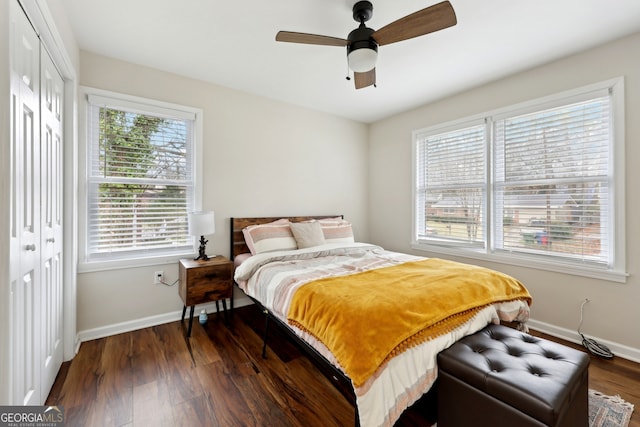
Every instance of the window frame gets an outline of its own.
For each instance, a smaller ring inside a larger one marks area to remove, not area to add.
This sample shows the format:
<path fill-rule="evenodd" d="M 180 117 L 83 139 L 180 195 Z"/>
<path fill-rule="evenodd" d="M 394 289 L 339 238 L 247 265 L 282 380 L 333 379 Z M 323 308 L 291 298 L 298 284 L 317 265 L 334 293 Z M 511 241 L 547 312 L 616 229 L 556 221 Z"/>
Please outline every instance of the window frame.
<path fill-rule="evenodd" d="M 79 178 L 78 205 L 79 209 L 78 222 L 78 272 L 87 272 L 173 263 L 182 258 L 193 255 L 196 241 L 190 236 L 188 237 L 194 242 L 190 250 L 153 250 L 148 253 L 119 253 L 112 256 L 101 256 L 94 259 L 89 259 L 88 235 L 89 193 L 90 187 L 89 183 L 90 163 L 88 157 L 90 153 L 90 139 L 91 125 L 90 121 L 91 107 L 90 99 L 97 100 L 108 100 L 110 105 L 116 109 L 120 107 L 128 111 L 135 111 L 145 114 L 158 115 L 180 119 L 193 118 L 193 137 L 191 155 L 187 161 L 191 161 L 193 186 L 192 205 L 187 206 L 187 211 L 199 211 L 202 207 L 202 189 L 203 113 L 202 109 L 94 88 L 81 86 L 80 91 L 81 101 L 79 105 L 79 155 Z"/>
<path fill-rule="evenodd" d="M 462 131 L 474 128 L 485 128 L 482 131 L 485 144 L 483 148 L 483 154 L 485 158 L 483 166 L 484 170 L 483 182 L 476 182 L 468 187 L 480 187 L 486 196 L 490 190 L 488 176 L 488 164 L 486 160 L 490 153 L 486 144 L 488 137 L 486 125 L 486 120 L 482 117 L 475 117 L 466 118 L 445 124 L 414 132 L 413 139 L 413 153 L 414 159 L 413 163 L 414 181 L 414 205 L 413 212 L 416 218 L 413 222 L 414 230 L 414 242 L 418 242 L 419 238 L 418 222 L 420 219 L 417 212 L 417 194 L 418 180 L 423 175 L 418 173 L 418 154 L 420 141 L 418 139 L 426 136 L 446 134 L 452 132 Z M 487 243 L 487 221 L 486 216 L 487 208 L 487 196 L 480 202 L 484 213 L 482 223 L 482 233 L 481 240 L 473 243 L 469 242 L 450 240 L 439 243 L 437 237 L 431 237 L 432 245 L 437 246 L 456 247 L 481 250 L 485 248 Z M 428 235 L 426 229 L 424 235 Z"/>
<path fill-rule="evenodd" d="M 455 256 L 539 269 L 624 283 L 628 275 L 626 271 L 625 212 L 625 168 L 624 155 L 625 151 L 624 92 L 624 77 L 618 77 L 604 81 L 463 118 L 413 131 L 412 136 L 412 233 L 410 245 L 413 249 Z M 610 185 L 611 208 L 612 212 L 609 217 L 611 237 L 610 248 L 611 258 L 610 265 L 601 267 L 593 265 L 588 265 L 549 255 L 541 256 L 529 253 L 516 253 L 505 250 L 496 250 L 495 240 L 496 222 L 493 213 L 495 206 L 494 156 L 493 124 L 495 120 L 507 116 L 569 104 L 590 94 L 607 89 L 611 95 L 611 105 L 612 141 L 609 146 L 610 154 L 610 166 L 612 173 Z M 451 131 L 482 120 L 486 121 L 487 131 L 487 178 L 488 186 L 485 217 L 486 234 L 484 247 L 449 244 L 445 242 L 427 242 L 418 240 L 418 169 L 419 165 L 418 152 L 418 139 L 426 134 L 434 134 Z"/>

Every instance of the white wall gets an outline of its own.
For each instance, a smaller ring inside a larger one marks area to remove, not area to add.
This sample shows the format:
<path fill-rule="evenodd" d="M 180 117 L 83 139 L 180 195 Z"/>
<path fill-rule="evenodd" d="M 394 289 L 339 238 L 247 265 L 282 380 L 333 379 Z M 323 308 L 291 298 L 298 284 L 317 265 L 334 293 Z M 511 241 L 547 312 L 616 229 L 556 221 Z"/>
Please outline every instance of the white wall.
<path fill-rule="evenodd" d="M 203 208 L 214 210 L 216 214 L 216 234 L 209 239 L 208 252 L 229 256 L 229 217 L 323 214 L 342 214 L 353 223 L 356 238 L 368 240 L 367 183 L 367 125 L 277 102 L 229 89 L 81 51 L 80 81 L 81 85 L 200 108 L 204 110 L 204 179 Z M 179 311 L 183 307 L 176 288 L 153 284 L 153 271 L 163 269 L 168 282 L 177 279 L 177 261 L 172 264 L 78 274 L 78 331 L 94 337 L 110 325 Z"/>
<path fill-rule="evenodd" d="M 4 0 L 0 5 L 0 99 L 4 100 L 0 104 L 0 170 L 7 172 L 0 173 L 0 224 L 4 224 L 0 229 L 0 341 L 3 345 L 0 351 L 0 385 L 0 404 L 6 404 L 9 400 L 10 390 L 9 386 L 10 382 L 9 362 L 10 346 L 3 343 L 9 343 L 10 333 L 9 305 L 10 297 L 10 277 L 9 272 L 10 252 L 10 230 L 8 226 L 10 222 L 10 158 L 10 117 L 9 102 L 10 96 L 9 37 L 10 33 L 9 2 Z"/>
<path fill-rule="evenodd" d="M 414 130 L 487 111 L 620 76 L 625 76 L 626 140 L 626 193 L 627 269 L 630 276 L 625 284 L 492 263 L 483 263 L 466 259 L 458 260 L 481 264 L 511 274 L 524 282 L 533 295 L 532 318 L 541 326 L 557 334 L 571 335 L 575 339 L 580 315 L 580 306 L 585 297 L 592 301 L 586 306 L 582 332 L 614 344 L 616 348 L 640 359 L 640 334 L 636 331 L 640 321 L 640 279 L 637 275 L 637 261 L 640 255 L 640 224 L 637 220 L 640 204 L 639 194 L 640 170 L 637 166 L 640 155 L 640 72 L 640 33 L 623 39 L 439 101 L 373 124 L 370 130 L 369 175 L 369 224 L 371 241 L 390 249 L 430 256 L 441 256 L 434 253 L 416 252 L 410 248 L 411 234 L 412 185 L 411 180 L 411 134 Z"/>

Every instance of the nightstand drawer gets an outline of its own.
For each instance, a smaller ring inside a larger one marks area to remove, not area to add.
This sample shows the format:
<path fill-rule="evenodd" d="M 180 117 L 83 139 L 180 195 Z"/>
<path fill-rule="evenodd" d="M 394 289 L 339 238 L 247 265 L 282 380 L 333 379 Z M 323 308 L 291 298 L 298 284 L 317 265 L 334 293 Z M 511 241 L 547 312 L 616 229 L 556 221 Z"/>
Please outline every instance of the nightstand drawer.
<path fill-rule="evenodd" d="M 224 286 L 228 285 L 231 279 L 231 265 L 227 264 L 223 264 L 225 265 L 211 266 L 188 270 L 187 274 L 187 278 L 190 287 L 209 286 Z"/>
<path fill-rule="evenodd" d="M 179 293 L 185 305 L 188 306 L 232 297 L 232 274 L 233 264 L 225 258 L 221 257 L 217 257 L 207 261 L 181 260 L 180 267 L 180 278 Z"/>
<path fill-rule="evenodd" d="M 191 301 L 203 302 L 207 300 L 217 300 L 223 298 L 230 298 L 232 290 L 231 273 L 231 266 L 221 266 L 214 268 L 203 268 L 197 269 L 188 273 L 188 283 L 186 301 L 189 306 Z"/>

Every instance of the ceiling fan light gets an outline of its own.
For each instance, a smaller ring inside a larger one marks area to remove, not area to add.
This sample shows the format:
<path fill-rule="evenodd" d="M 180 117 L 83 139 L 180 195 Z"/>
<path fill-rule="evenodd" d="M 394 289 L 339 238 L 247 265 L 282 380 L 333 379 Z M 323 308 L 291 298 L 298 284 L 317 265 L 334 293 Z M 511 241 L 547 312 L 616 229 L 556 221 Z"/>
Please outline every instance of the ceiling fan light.
<path fill-rule="evenodd" d="M 377 58 L 377 50 L 369 48 L 359 48 L 361 49 L 352 50 L 348 55 L 348 66 L 352 71 L 362 73 L 367 72 L 374 68 L 376 64 Z"/>

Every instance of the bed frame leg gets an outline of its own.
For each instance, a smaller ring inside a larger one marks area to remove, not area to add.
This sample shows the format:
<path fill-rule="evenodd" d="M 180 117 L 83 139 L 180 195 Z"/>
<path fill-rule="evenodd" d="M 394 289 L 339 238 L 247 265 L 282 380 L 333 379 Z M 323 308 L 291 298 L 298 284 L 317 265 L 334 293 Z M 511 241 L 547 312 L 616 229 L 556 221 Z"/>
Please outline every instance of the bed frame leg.
<path fill-rule="evenodd" d="M 270 315 L 268 311 L 269 310 L 264 310 L 265 318 L 265 326 L 263 340 L 262 359 L 266 359 L 267 338 L 268 337 L 269 321 Z"/>

